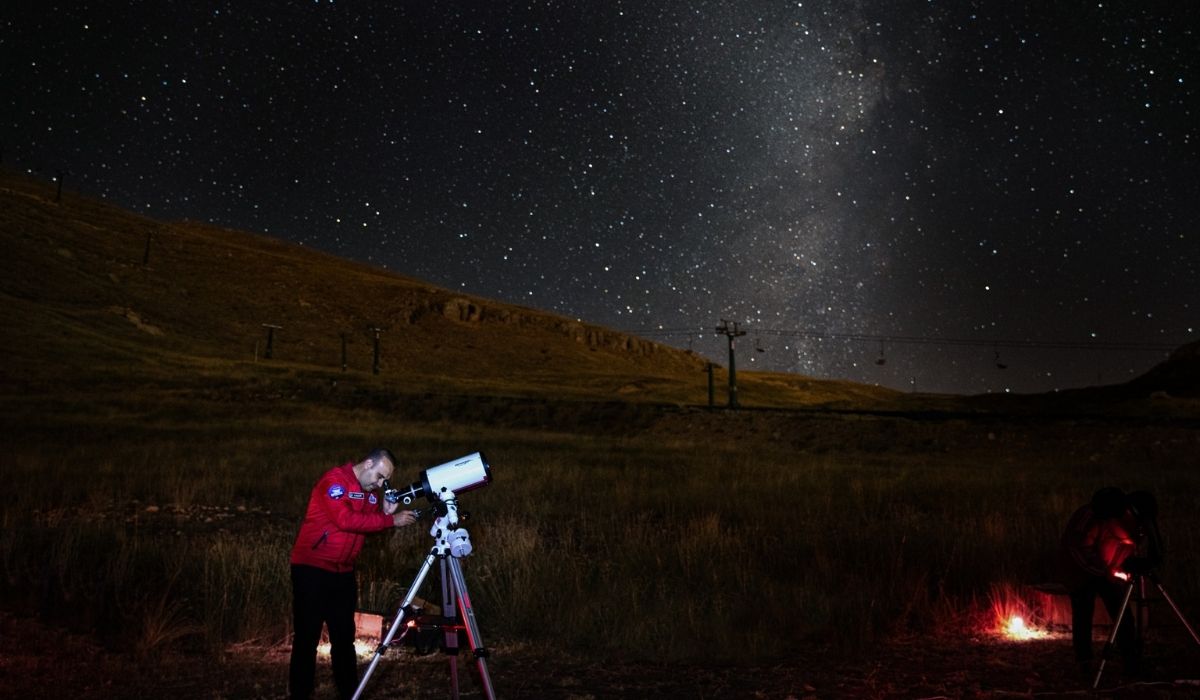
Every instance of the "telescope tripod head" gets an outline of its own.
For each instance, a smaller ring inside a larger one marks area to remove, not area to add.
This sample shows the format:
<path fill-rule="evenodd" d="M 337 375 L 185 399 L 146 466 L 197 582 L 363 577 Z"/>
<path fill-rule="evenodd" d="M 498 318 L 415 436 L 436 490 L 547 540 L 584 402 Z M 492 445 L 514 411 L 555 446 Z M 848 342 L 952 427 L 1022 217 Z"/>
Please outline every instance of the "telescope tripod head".
<path fill-rule="evenodd" d="M 436 540 L 431 552 L 440 557 L 450 556 L 456 558 L 462 558 L 470 555 L 473 549 L 467 529 L 459 524 L 460 516 L 455 495 L 451 492 L 444 492 L 439 495 L 439 500 L 434 506 L 434 512 L 438 514 L 430 530 L 430 535 Z"/>
<path fill-rule="evenodd" d="M 1142 581 L 1159 582 L 1158 571 L 1162 558 L 1140 557 L 1128 558 L 1120 570 L 1113 572 L 1113 577 L 1125 584 L 1132 584 Z"/>

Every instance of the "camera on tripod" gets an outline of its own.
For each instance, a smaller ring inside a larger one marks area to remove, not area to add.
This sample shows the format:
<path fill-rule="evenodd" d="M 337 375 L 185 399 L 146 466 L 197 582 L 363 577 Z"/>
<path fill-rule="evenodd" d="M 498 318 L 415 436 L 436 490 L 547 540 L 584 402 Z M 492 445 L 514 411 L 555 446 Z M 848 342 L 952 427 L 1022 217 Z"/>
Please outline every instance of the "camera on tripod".
<path fill-rule="evenodd" d="M 470 491 L 487 485 L 492 479 L 490 467 L 482 452 L 477 452 L 422 471 L 419 480 L 412 483 L 403 490 L 394 488 L 385 479 L 383 496 L 388 503 L 409 505 L 418 498 L 423 496 L 432 502 L 446 500 L 451 496 Z"/>

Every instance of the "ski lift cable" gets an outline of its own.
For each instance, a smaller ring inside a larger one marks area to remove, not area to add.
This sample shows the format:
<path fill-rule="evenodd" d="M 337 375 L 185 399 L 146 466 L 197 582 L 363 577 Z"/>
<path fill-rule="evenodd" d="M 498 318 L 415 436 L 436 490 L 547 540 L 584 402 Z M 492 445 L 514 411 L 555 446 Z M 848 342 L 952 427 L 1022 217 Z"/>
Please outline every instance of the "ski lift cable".
<path fill-rule="evenodd" d="M 1054 341 L 991 339 L 976 339 L 953 337 L 886 335 L 858 333 L 839 333 L 768 328 L 756 330 L 758 336 L 788 337 L 820 341 L 833 340 L 912 345 L 991 347 L 998 352 L 999 348 L 1021 348 L 1079 350 L 1114 350 L 1160 352 L 1169 352 L 1178 348 L 1180 344 L 1172 345 L 1146 342 L 1096 341 Z M 708 329 L 688 328 L 663 328 L 623 330 L 622 332 L 642 337 L 668 337 L 711 334 Z"/>

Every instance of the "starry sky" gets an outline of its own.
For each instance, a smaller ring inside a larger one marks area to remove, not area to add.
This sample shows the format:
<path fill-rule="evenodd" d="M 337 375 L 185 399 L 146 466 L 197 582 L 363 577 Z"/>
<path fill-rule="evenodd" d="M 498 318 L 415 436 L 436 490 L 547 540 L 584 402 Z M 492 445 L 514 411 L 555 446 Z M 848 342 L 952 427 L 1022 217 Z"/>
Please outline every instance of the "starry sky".
<path fill-rule="evenodd" d="M 272 235 L 474 294 L 554 312 L 688 348 L 725 365 L 728 339 L 714 329 L 737 323 L 738 369 L 766 369 L 879 384 L 903 390 L 964 393 L 1041 391 L 1128 380 L 1198 335 L 1196 278 L 1200 264 L 1197 74 L 1200 10 L 1191 2 L 601 0 L 344 2 L 163 0 L 159 2 L 27 2 L 0 12 L 0 79 L 6 102 L 0 141 L 2 163 L 160 219 L 193 219 Z"/>

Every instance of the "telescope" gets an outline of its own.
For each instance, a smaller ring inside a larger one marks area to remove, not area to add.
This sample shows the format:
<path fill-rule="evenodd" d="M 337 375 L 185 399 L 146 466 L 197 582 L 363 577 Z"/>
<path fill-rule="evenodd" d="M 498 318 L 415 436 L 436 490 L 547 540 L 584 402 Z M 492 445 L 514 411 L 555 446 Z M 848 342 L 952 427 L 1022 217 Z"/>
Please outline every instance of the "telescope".
<path fill-rule="evenodd" d="M 486 662 L 489 652 L 483 645 L 459 560 L 471 554 L 473 548 L 466 528 L 460 526 L 460 518 L 465 519 L 467 514 L 459 512 L 456 495 L 488 485 L 492 477 L 488 463 L 481 452 L 476 452 L 425 470 L 406 489 L 394 489 L 386 479 L 383 483 L 385 500 L 394 505 L 402 502 L 406 505 L 423 496 L 432 504 L 430 509 L 436 517 L 430 531 L 436 542 L 426 557 L 399 607 L 391 626 L 379 645 L 351 700 L 360 700 L 368 681 L 387 649 L 398 636 L 402 640 L 410 633 L 420 633 L 422 622 L 413 606 L 416 594 L 435 562 L 441 571 L 443 597 L 442 620 L 436 620 L 436 633 L 443 637 L 443 649 L 450 661 L 452 698 L 458 698 L 457 660 L 460 629 L 465 632 L 476 662 L 485 700 L 496 700 Z M 462 624 L 455 622 L 459 613 L 462 617 Z"/>
<path fill-rule="evenodd" d="M 409 506 L 414 500 L 423 496 L 431 502 L 445 501 L 453 496 L 486 486 L 492 479 L 490 467 L 482 452 L 476 452 L 422 471 L 419 480 L 412 483 L 404 489 L 394 489 L 386 479 L 384 483 L 384 499 L 391 503 L 402 503 Z"/>

